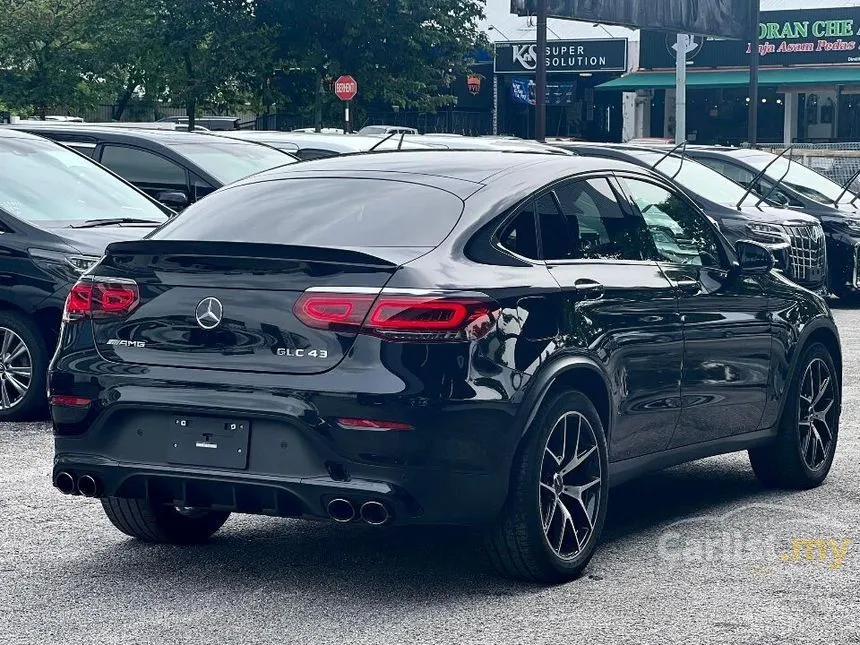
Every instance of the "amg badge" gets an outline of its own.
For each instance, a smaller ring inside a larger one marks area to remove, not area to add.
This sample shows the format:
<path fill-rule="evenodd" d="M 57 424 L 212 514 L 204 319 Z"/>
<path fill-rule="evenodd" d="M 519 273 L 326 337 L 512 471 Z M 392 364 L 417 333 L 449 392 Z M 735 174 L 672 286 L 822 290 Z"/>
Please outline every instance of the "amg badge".
<path fill-rule="evenodd" d="M 141 348 L 145 348 L 146 344 L 145 341 L 119 340 L 121 339 L 111 339 L 107 341 L 107 345 L 113 346 L 130 347 Z"/>

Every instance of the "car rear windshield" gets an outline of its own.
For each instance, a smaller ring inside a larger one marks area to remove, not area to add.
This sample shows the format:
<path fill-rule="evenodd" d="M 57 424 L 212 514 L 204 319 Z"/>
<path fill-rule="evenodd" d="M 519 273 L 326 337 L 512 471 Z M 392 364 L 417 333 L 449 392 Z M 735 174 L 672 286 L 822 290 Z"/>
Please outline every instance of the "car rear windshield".
<path fill-rule="evenodd" d="M 329 177 L 265 181 L 235 187 L 214 193 L 190 208 L 153 235 L 153 239 L 186 240 L 234 241 L 312 246 L 352 247 L 434 247 L 444 240 L 459 220 L 464 204 L 460 198 L 443 190 L 424 185 L 393 180 Z"/>
<path fill-rule="evenodd" d="M 674 156 L 667 157 L 659 153 L 637 153 L 637 156 L 650 166 L 659 162 L 655 170 L 667 177 L 672 179 L 692 193 L 717 204 L 730 205 L 734 206 L 744 199 L 742 206 L 753 206 L 760 200 L 734 182 L 711 168 L 691 159 Z"/>
<path fill-rule="evenodd" d="M 280 151 L 264 145 L 238 141 L 214 141 L 212 142 L 178 143 L 172 146 L 175 151 L 190 160 L 223 184 L 227 184 L 260 172 L 295 162 L 294 158 Z"/>
<path fill-rule="evenodd" d="M 3 137 L 0 141 L 0 209 L 19 219 L 32 222 L 74 222 L 121 218 L 130 218 L 161 222 L 167 219 L 165 212 L 143 194 L 88 159 L 55 143 L 39 139 Z"/>

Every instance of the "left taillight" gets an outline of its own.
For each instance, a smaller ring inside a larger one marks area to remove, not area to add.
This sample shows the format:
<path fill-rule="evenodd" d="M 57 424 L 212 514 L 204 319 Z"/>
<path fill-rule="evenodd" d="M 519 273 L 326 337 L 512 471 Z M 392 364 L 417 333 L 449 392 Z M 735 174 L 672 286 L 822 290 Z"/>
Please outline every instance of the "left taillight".
<path fill-rule="evenodd" d="M 66 299 L 63 316 L 63 322 L 70 322 L 87 319 L 101 318 L 122 317 L 129 314 L 140 302 L 138 285 L 132 280 L 94 277 L 80 280 L 73 286 Z"/>

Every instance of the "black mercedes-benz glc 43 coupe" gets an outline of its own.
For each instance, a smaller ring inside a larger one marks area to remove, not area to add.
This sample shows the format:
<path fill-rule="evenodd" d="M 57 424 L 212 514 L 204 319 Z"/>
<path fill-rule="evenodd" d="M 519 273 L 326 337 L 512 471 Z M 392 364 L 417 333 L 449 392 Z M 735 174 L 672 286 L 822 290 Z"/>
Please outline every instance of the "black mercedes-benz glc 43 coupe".
<path fill-rule="evenodd" d="M 720 453 L 745 450 L 763 484 L 808 489 L 824 481 L 835 455 L 840 411 L 841 357 L 838 333 L 824 299 L 773 271 L 772 255 L 756 242 L 738 241 L 733 248 L 685 194 L 655 173 L 620 161 L 506 152 L 404 151 L 318 160 L 269 171 L 220 190 L 141 240 L 116 243 L 74 287 L 66 303 L 61 339 L 49 373 L 56 451 L 52 481 L 61 492 L 98 498 L 116 528 L 145 542 L 188 543 L 204 540 L 220 528 L 231 512 L 383 524 L 456 524 L 483 527 L 491 562 L 508 576 L 548 582 L 571 579 L 585 568 L 599 539 L 612 486 L 648 471 Z"/>

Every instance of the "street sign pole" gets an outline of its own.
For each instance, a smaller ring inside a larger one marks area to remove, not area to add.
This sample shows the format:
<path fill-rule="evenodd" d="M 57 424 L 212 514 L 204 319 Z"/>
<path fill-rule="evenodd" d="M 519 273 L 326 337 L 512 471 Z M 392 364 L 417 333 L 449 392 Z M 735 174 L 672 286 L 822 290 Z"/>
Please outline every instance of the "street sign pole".
<path fill-rule="evenodd" d="M 686 62 L 687 54 L 687 36 L 679 33 L 676 40 L 676 91 L 675 114 L 675 143 L 679 144 L 685 141 L 687 136 L 686 129 L 686 92 L 687 70 Z"/>
<path fill-rule="evenodd" d="M 760 11 L 760 0 L 753 0 L 754 5 L 753 10 L 753 21 L 751 39 L 750 75 L 749 96 L 750 100 L 748 121 L 749 125 L 748 136 L 748 140 L 750 147 L 756 147 L 757 143 L 759 96 L 758 80 L 759 74 L 759 33 Z"/>
<path fill-rule="evenodd" d="M 350 112 L 351 101 L 357 95 L 358 87 L 357 83 L 353 77 L 349 75 L 343 75 L 336 80 L 334 86 L 335 94 L 344 104 L 344 134 L 351 132 Z"/>
<path fill-rule="evenodd" d="M 535 139 L 540 142 L 545 141 L 546 133 L 546 62 L 547 28 L 547 0 L 537 0 L 537 38 L 536 53 L 537 59 L 535 89 Z"/>

